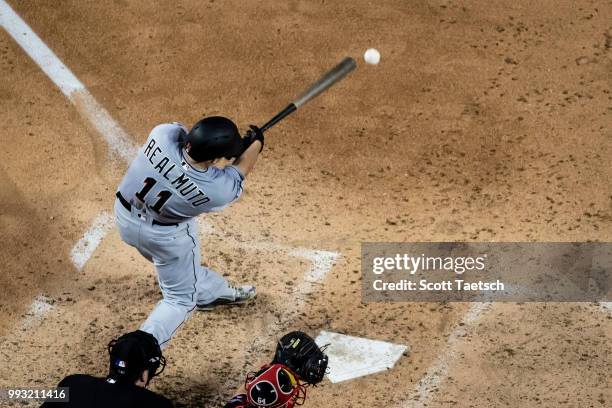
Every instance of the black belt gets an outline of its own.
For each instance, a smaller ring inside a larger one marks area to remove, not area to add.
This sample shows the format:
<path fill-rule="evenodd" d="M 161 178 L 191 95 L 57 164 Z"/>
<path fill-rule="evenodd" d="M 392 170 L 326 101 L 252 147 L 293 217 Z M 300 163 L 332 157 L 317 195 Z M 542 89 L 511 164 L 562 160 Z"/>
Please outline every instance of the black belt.
<path fill-rule="evenodd" d="M 119 191 L 116 191 L 116 196 L 122 205 L 126 210 L 131 212 L 131 204 L 123 197 Z M 152 223 L 153 225 L 166 226 L 178 226 L 178 223 L 168 223 L 160 222 L 156 220 L 153 220 Z"/>

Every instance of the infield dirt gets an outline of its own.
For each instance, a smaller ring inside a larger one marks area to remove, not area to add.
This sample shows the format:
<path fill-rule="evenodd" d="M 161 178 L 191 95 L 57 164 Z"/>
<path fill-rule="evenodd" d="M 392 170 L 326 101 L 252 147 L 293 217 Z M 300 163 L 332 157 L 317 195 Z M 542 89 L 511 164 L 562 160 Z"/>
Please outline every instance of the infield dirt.
<path fill-rule="evenodd" d="M 379 49 L 383 58 L 376 68 L 361 63 L 355 73 L 272 130 L 241 200 L 223 213 L 203 216 L 213 229 L 203 237 L 203 263 L 226 273 L 233 281 L 257 283 L 260 295 L 253 306 L 192 315 L 167 350 L 168 369 L 152 386 L 184 406 L 217 406 L 242 384 L 244 371 L 268 360 L 279 332 L 300 328 L 312 334 L 327 330 L 410 345 L 410 352 L 390 371 L 339 384 L 326 383 L 308 391 L 308 406 L 393 406 L 464 407 L 609 406 L 612 402 L 609 380 L 612 351 L 612 314 L 595 304 L 493 304 L 463 335 L 457 353 L 427 402 L 417 384 L 437 358 L 447 355 L 446 341 L 470 305 L 423 303 L 361 303 L 360 241 L 612 241 L 612 92 L 612 1 L 418 1 L 346 2 L 260 1 L 160 2 L 10 1 L 11 5 L 140 145 L 154 125 L 172 120 L 191 124 L 204 115 L 222 114 L 234 119 L 244 131 L 249 123 L 262 124 L 320 74 L 348 55 L 358 58 L 368 46 Z M 111 338 L 138 327 L 160 296 L 152 266 L 121 241 L 113 229 L 80 273 L 70 262 L 70 250 L 99 212 L 112 210 L 114 192 L 127 163 L 109 160 L 105 142 L 4 31 L 0 33 L 1 98 L 0 217 L 3 239 L 0 281 L 0 386 L 53 385 L 70 372 L 104 375 L 107 365 L 106 344 Z M 248 245 L 265 242 L 338 252 L 342 255 L 318 288 L 295 313 L 293 288 L 300 282 L 309 263 L 280 251 L 265 252 Z M 52 307 L 48 314 L 23 326 L 30 303 L 41 294 Z"/>

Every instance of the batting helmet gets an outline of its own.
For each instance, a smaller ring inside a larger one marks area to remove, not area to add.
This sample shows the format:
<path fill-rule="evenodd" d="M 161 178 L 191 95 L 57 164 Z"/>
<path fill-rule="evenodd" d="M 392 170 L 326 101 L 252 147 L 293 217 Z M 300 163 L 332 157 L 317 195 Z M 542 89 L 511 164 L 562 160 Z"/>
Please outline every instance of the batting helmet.
<path fill-rule="evenodd" d="M 185 142 L 189 144 L 187 152 L 191 158 L 198 162 L 206 161 L 224 157 L 228 159 L 239 156 L 243 150 L 243 142 L 237 127 L 234 122 L 227 118 L 218 116 L 214 116 L 205 118 L 196 123 L 189 132 L 186 137 Z"/>
<path fill-rule="evenodd" d="M 140 376 L 144 370 L 148 370 L 149 374 L 147 384 L 154 377 L 160 374 L 165 367 L 166 363 L 158 343 L 154 336 L 141 330 L 137 330 L 123 335 L 117 339 L 112 340 L 108 345 L 110 360 L 107 381 L 111 383 L 116 383 L 133 384 Z"/>

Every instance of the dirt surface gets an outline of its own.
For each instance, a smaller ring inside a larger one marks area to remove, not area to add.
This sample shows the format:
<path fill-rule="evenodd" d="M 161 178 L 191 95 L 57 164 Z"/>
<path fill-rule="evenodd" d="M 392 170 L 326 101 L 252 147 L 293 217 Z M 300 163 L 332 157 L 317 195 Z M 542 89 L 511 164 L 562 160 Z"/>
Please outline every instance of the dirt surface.
<path fill-rule="evenodd" d="M 269 358 L 277 335 L 296 327 L 313 334 L 327 330 L 410 345 L 410 351 L 391 371 L 309 390 L 308 406 L 390 406 L 467 407 L 538 406 L 609 407 L 612 323 L 610 311 L 593 304 L 494 304 L 466 330 L 440 384 L 427 393 L 418 384 L 438 357 L 448 354 L 448 340 L 468 308 L 468 304 L 362 303 L 360 291 L 360 241 L 612 241 L 611 141 L 612 129 L 612 2 L 442 1 L 323 2 L 281 1 L 185 1 L 173 2 L 15 1 L 10 3 L 139 145 L 154 125 L 168 121 L 195 122 L 201 115 L 224 114 L 246 128 L 247 123 L 263 123 L 326 69 L 348 54 L 358 58 L 368 46 L 381 50 L 382 60 L 377 68 L 360 63 L 357 72 L 274 129 L 241 200 L 223 213 L 204 217 L 202 262 L 228 274 L 230 280 L 256 282 L 260 295 L 254 306 L 193 315 L 167 349 L 168 369 L 152 386 L 185 406 L 217 406 L 241 384 L 244 373 Z M 70 262 L 70 249 L 101 211 L 112 211 L 113 194 L 127 163 L 110 160 L 103 139 L 3 30 L 0 34 L 1 157 L 0 219 L 3 237 L 0 283 L 0 385 L 52 385 L 71 372 L 105 374 L 107 342 L 122 332 L 137 328 L 160 297 L 152 267 L 111 231 L 80 273 Z M 324 281 L 305 297 L 296 292 L 310 263 L 281 249 L 261 250 L 262 242 L 339 252 L 341 256 Z M 52 308 L 42 318 L 27 312 L 35 297 Z"/>

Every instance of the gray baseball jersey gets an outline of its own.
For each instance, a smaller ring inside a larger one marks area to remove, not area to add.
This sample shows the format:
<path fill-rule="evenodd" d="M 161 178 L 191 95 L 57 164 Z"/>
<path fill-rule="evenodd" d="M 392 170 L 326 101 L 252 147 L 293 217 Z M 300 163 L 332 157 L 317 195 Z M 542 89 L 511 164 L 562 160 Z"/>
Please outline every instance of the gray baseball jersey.
<path fill-rule="evenodd" d="M 205 169 L 198 169 L 191 166 L 184 157 L 184 152 L 179 142 L 180 134 L 187 131 L 180 123 L 160 124 L 155 127 L 131 164 L 118 189 L 122 196 L 133 205 L 141 209 L 146 209 L 146 213 L 157 221 L 169 223 L 186 221 L 204 212 L 220 211 L 241 195 L 243 176 L 235 166 L 228 166 L 222 169 L 212 166 Z"/>
<path fill-rule="evenodd" d="M 156 306 L 140 329 L 154 335 L 162 347 L 166 346 L 177 329 L 189 316 L 197 304 L 207 304 L 222 296 L 230 296 L 235 293 L 225 278 L 217 272 L 201 265 L 200 238 L 194 217 L 204 212 L 221 210 L 241 195 L 243 177 L 236 167 L 197 169 L 187 163 L 179 139 L 186 129 L 177 123 L 156 126 L 131 164 L 118 189 L 124 199 L 131 204 L 129 211 L 118 199 L 115 203 L 115 220 L 123 241 L 136 248 L 143 256 L 154 264 L 163 298 Z M 173 225 L 154 225 L 153 220 Z"/>

